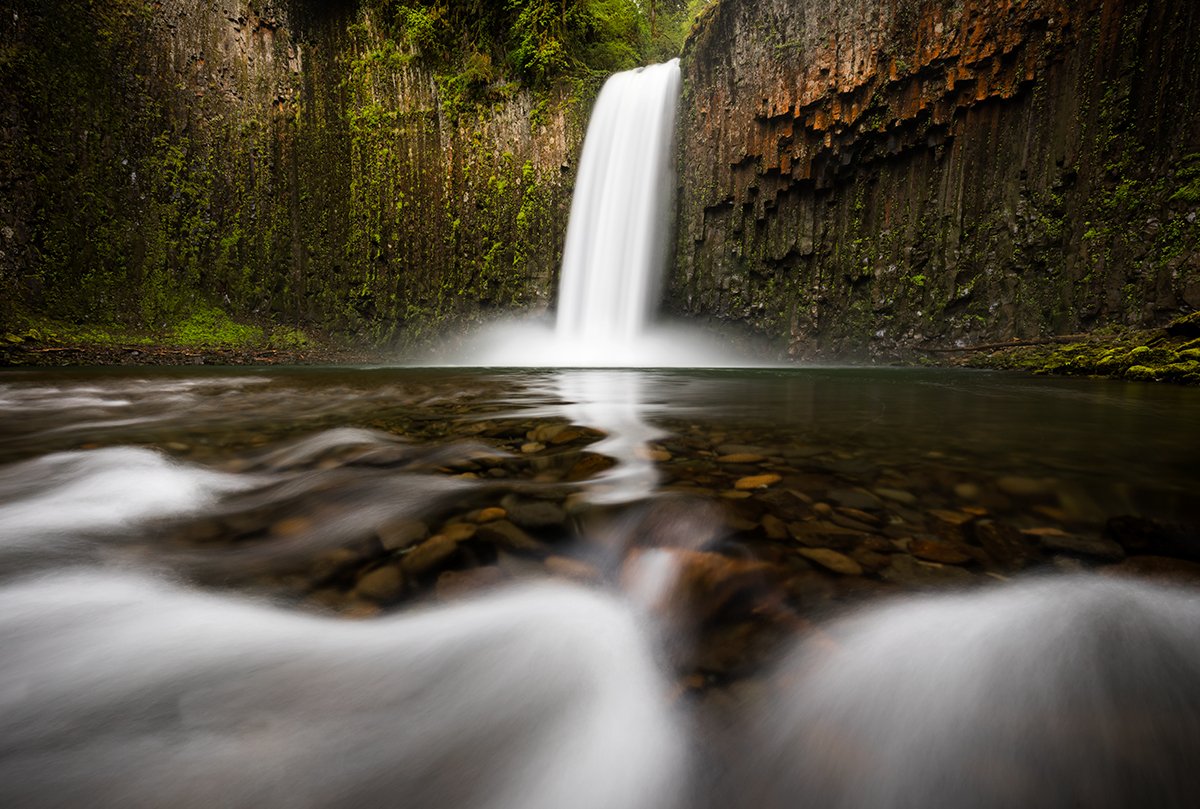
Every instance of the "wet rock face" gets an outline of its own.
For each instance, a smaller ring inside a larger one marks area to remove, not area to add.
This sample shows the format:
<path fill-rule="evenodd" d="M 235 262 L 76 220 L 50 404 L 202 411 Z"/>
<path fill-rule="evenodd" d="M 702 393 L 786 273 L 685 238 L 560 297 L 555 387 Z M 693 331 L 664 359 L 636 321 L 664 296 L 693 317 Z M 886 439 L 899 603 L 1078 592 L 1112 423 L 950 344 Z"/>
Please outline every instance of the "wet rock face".
<path fill-rule="evenodd" d="M 314 326 L 378 342 L 415 342 L 480 318 L 483 311 L 545 309 L 553 291 L 568 211 L 573 170 L 591 99 L 589 89 L 535 94 L 519 88 L 476 104 L 444 82 L 408 43 L 394 41 L 366 4 L 111 0 L 103 4 L 57 0 L 22 4 L 0 23 L 0 45 L 15 55 L 0 65 L 0 272 L 0 323 L 19 310 L 82 322 L 122 322 L 159 329 L 199 299 L 213 302 L 234 315 Z"/>
<path fill-rule="evenodd" d="M 1078 331 L 1105 323 L 1158 324 L 1180 310 L 1200 305 L 1200 187 L 1190 190 L 1200 164 L 1200 10 L 1183 0 L 1156 3 L 1091 0 L 1079 3 L 904 0 L 723 0 L 697 27 L 684 54 L 679 232 L 669 305 L 685 313 L 746 323 L 800 355 L 847 348 L 861 353 Z"/>

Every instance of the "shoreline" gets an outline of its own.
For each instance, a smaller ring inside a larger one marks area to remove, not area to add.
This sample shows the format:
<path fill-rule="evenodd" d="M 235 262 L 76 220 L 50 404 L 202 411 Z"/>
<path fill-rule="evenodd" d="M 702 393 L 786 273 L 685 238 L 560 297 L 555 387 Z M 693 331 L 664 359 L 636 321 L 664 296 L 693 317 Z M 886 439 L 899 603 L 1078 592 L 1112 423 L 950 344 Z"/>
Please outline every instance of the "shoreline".
<path fill-rule="evenodd" d="M 1200 385 L 1200 312 L 1194 312 L 1160 328 L 1111 330 L 957 347 L 913 349 L 863 365 L 907 367 L 959 367 L 1026 372 L 1041 375 L 1075 376 L 1143 382 L 1160 382 L 1190 386 Z M 168 342 L 108 343 L 25 337 L 19 341 L 0 342 L 0 368 L 147 366 L 281 366 L 356 365 L 395 361 L 398 353 L 377 348 L 345 346 L 308 339 L 303 347 L 273 347 L 269 344 L 251 345 L 181 345 Z"/>

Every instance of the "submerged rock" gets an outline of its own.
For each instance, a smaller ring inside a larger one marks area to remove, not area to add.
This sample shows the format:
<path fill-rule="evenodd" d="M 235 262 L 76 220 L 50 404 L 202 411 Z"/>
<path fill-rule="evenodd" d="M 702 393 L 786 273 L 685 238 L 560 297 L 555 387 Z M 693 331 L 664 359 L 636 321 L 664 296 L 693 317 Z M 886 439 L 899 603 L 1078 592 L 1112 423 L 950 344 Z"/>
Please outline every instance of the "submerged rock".
<path fill-rule="evenodd" d="M 825 568 L 841 575 L 854 576 L 862 575 L 863 570 L 860 564 L 853 559 L 839 552 L 825 548 L 800 548 L 797 552 L 803 557 L 812 561 Z"/>

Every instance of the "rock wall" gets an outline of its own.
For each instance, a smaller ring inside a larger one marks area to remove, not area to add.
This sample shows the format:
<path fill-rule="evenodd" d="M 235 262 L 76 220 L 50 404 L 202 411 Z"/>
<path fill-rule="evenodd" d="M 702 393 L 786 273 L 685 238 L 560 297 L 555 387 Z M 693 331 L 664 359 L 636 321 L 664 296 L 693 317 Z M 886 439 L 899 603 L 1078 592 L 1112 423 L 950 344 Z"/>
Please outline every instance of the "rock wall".
<path fill-rule="evenodd" d="M 31 313 L 81 323 L 120 323 L 156 328 L 206 305 L 269 322 L 316 327 L 381 342 L 410 342 L 496 309 L 545 307 L 554 287 L 578 149 L 594 88 L 578 85 L 535 94 L 512 85 L 498 86 L 486 104 L 469 103 L 443 84 L 416 51 L 385 36 L 366 3 L 256 0 L 46 0 L 16 0 L 0 13 L 0 321 Z"/>
<path fill-rule="evenodd" d="M 700 22 L 684 51 L 678 260 L 670 285 L 670 305 L 682 313 L 748 324 L 797 356 L 884 353 L 906 347 L 947 346 L 1072 332 L 1112 324 L 1156 324 L 1200 302 L 1200 5 L 1190 0 L 722 0 Z"/>

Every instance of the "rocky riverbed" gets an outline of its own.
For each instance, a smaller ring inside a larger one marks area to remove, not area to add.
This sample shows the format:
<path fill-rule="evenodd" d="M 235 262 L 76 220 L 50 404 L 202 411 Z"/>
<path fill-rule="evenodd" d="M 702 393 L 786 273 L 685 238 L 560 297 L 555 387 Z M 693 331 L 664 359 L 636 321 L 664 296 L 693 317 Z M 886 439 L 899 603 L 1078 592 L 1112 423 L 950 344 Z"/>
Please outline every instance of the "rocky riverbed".
<path fill-rule="evenodd" d="M 753 676 L 794 634 L 809 632 L 850 606 L 913 592 L 970 588 L 1030 574 L 1085 571 L 1200 584 L 1200 516 L 1173 457 L 1096 474 L 1103 452 L 1047 446 L 1042 457 L 1019 445 L 986 462 L 971 444 L 895 432 L 886 415 L 842 414 L 836 401 L 813 407 L 811 422 L 797 417 L 794 399 L 815 391 L 778 378 L 717 377 L 718 400 L 710 411 L 696 406 L 708 389 L 686 374 L 646 377 L 637 403 L 612 386 L 623 372 L 576 372 L 590 381 L 563 385 L 563 375 L 377 371 L 288 373 L 284 375 L 131 376 L 93 371 L 69 385 L 51 377 L 9 376 L 3 384 L 9 414 L 0 438 L 9 511 L 19 507 L 32 485 L 67 498 L 44 507 L 77 508 L 72 526 L 88 539 L 63 555 L 120 553 L 212 586 L 264 593 L 307 610 L 366 620 L 418 604 L 449 601 L 529 578 L 558 578 L 630 593 L 646 602 L 671 629 L 669 655 L 681 689 L 704 692 Z M 114 496 L 138 498 L 121 488 L 166 476 L 219 481 L 201 508 L 165 509 L 151 502 L 144 513 L 105 525 L 92 502 L 71 499 L 72 486 L 109 486 Z M 743 386 L 764 396 L 761 404 L 728 411 Z M 588 411 L 587 392 L 627 412 Z M 826 372 L 825 386 L 850 384 L 835 372 Z"/>

